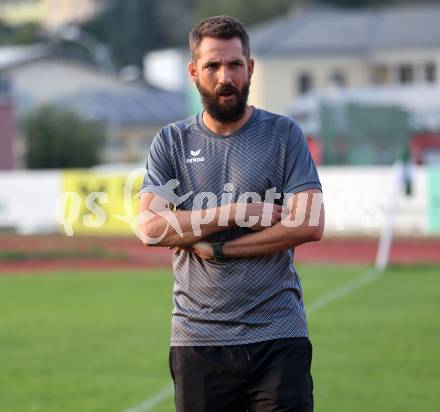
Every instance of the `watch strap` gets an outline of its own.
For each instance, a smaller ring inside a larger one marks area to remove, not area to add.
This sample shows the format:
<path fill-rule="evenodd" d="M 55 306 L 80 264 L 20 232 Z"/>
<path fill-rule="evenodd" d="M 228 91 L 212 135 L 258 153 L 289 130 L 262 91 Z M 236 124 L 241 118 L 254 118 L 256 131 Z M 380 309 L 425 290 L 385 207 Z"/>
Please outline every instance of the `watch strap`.
<path fill-rule="evenodd" d="M 225 257 L 223 253 L 223 241 L 218 241 L 210 243 L 213 250 L 213 260 L 218 261 L 224 261 L 225 259 Z"/>

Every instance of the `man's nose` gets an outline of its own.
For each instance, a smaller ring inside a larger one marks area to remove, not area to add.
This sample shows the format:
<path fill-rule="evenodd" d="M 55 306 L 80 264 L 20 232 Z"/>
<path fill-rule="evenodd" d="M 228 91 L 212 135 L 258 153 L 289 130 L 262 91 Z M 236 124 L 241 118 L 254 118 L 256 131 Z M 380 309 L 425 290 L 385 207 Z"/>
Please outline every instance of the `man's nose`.
<path fill-rule="evenodd" d="M 218 75 L 218 82 L 221 84 L 230 84 L 232 80 L 230 73 L 230 72 L 227 67 L 222 66 L 219 70 Z"/>

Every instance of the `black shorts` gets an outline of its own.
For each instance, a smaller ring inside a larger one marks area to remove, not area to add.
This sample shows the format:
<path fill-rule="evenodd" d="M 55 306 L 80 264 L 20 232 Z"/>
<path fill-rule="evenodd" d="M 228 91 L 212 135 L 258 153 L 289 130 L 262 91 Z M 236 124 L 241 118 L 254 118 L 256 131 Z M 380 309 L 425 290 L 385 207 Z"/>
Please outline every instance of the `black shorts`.
<path fill-rule="evenodd" d="M 171 347 L 169 361 L 171 374 L 174 381 L 176 412 L 313 412 L 313 385 L 310 371 L 312 355 L 312 347 L 308 337 L 293 338 L 279 339 L 243 345 L 223 346 L 182 347 L 178 346 Z"/>

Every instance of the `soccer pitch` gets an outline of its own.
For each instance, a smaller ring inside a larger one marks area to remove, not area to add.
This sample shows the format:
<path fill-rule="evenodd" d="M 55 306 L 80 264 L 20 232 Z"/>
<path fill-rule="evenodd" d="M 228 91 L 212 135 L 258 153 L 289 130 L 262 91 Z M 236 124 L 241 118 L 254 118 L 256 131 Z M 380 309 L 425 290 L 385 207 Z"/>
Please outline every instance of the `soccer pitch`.
<path fill-rule="evenodd" d="M 157 395 L 171 384 L 168 369 L 168 344 L 170 324 L 172 278 L 169 271 L 95 272 L 63 272 L 28 276 L 0 275 L 0 412 L 124 412 Z M 438 317 L 440 313 L 440 267 L 426 266 L 393 267 L 366 284 L 356 282 L 368 269 L 364 266 L 299 266 L 306 306 L 310 308 L 309 319 L 311 337 L 314 347 L 313 371 L 315 386 L 315 411 L 332 412 L 436 412 L 440 410 L 440 330 Z M 171 393 L 160 402 L 146 404 L 137 411 L 170 412 L 174 410 Z"/>

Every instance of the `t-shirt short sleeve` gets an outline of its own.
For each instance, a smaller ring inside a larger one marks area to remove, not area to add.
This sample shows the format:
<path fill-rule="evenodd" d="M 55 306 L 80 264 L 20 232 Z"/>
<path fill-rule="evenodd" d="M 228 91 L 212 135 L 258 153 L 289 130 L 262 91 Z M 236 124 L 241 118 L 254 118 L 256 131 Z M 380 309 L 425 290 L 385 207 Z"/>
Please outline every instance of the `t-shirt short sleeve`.
<path fill-rule="evenodd" d="M 161 131 L 155 137 L 150 147 L 146 165 L 146 171 L 142 185 L 140 195 L 144 193 L 153 193 L 176 205 L 177 198 L 178 198 L 174 191 L 176 184 L 176 180 L 174 169 L 169 155 L 169 151 L 166 146 Z"/>
<path fill-rule="evenodd" d="M 283 188 L 283 192 L 285 195 L 304 191 L 310 189 L 318 189 L 322 191 L 321 185 L 315 164 L 310 153 L 304 134 L 299 126 L 294 123 L 291 128 L 288 142 L 287 143 L 285 170 L 285 178 Z"/>

